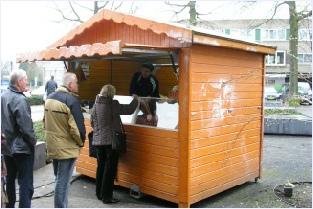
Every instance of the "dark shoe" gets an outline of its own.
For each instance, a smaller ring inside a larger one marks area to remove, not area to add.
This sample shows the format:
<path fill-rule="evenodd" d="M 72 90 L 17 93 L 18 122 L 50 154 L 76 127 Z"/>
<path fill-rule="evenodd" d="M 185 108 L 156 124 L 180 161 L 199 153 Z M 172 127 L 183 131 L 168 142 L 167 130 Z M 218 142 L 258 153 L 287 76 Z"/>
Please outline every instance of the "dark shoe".
<path fill-rule="evenodd" d="M 99 196 L 97 196 L 98 201 L 99 200 L 101 200 L 103 199 Z"/>
<path fill-rule="evenodd" d="M 109 204 L 116 203 L 120 200 L 113 198 L 109 198 L 111 199 L 102 199 L 102 200 L 104 204 Z"/>

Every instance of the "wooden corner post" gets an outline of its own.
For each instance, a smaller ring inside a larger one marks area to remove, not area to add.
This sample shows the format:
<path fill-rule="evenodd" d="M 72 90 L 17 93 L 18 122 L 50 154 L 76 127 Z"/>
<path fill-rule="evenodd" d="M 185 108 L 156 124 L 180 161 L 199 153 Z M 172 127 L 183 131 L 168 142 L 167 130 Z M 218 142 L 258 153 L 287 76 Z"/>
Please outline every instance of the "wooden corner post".
<path fill-rule="evenodd" d="M 179 100 L 179 131 L 178 135 L 179 141 L 179 151 L 178 174 L 179 172 L 178 181 L 178 207 L 182 208 L 186 208 L 190 207 L 190 65 L 189 60 L 190 52 L 190 48 L 184 48 L 180 50 L 179 61 L 179 92 L 178 96 Z"/>

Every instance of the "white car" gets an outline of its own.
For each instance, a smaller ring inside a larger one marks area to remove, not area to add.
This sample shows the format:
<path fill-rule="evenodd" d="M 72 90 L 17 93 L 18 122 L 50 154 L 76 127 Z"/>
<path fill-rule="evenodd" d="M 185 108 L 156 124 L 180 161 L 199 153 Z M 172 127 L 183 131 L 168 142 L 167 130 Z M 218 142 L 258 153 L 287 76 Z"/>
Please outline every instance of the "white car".
<path fill-rule="evenodd" d="M 45 86 L 40 86 L 40 87 L 36 89 L 31 91 L 30 93 L 32 97 L 43 97 L 44 102 L 46 99 L 46 97 Z"/>
<path fill-rule="evenodd" d="M 281 99 L 281 95 L 279 92 L 278 94 L 274 87 L 270 86 L 269 87 L 265 87 L 264 96 L 265 100 L 277 100 Z"/>
<path fill-rule="evenodd" d="M 23 94 L 27 97 L 31 97 L 30 91 L 27 91 L 23 92 Z"/>

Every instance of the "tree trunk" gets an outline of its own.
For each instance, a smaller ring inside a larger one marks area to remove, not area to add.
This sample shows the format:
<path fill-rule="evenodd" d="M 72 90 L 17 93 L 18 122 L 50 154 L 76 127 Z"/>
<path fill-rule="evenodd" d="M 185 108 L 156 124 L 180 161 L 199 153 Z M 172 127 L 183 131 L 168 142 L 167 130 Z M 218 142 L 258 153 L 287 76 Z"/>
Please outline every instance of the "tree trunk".
<path fill-rule="evenodd" d="M 190 24 L 194 26 L 197 24 L 197 12 L 195 6 L 196 8 L 196 1 L 190 1 L 188 4 L 188 5 L 190 9 L 189 11 L 190 15 Z"/>
<path fill-rule="evenodd" d="M 295 1 L 290 1 L 288 2 L 287 2 L 289 6 L 289 12 L 290 18 L 289 16 L 290 30 L 290 42 L 289 47 L 290 53 L 289 51 L 290 59 L 290 87 L 289 94 L 294 95 L 298 94 L 298 16 L 296 10 L 296 6 Z"/>

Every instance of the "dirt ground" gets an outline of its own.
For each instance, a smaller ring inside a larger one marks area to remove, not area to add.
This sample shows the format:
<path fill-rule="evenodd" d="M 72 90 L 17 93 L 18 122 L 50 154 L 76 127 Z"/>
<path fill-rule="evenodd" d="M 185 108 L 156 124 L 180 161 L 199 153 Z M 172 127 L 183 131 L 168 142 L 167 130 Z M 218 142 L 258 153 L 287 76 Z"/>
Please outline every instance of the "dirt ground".
<path fill-rule="evenodd" d="M 282 201 L 292 206 L 299 208 L 312 208 L 312 182 L 293 182 L 292 184 L 294 185 L 292 195 L 291 197 L 287 197 L 285 194 L 284 189 L 284 185 L 279 185 L 274 189 L 274 193 L 276 197 L 280 199 Z"/>

